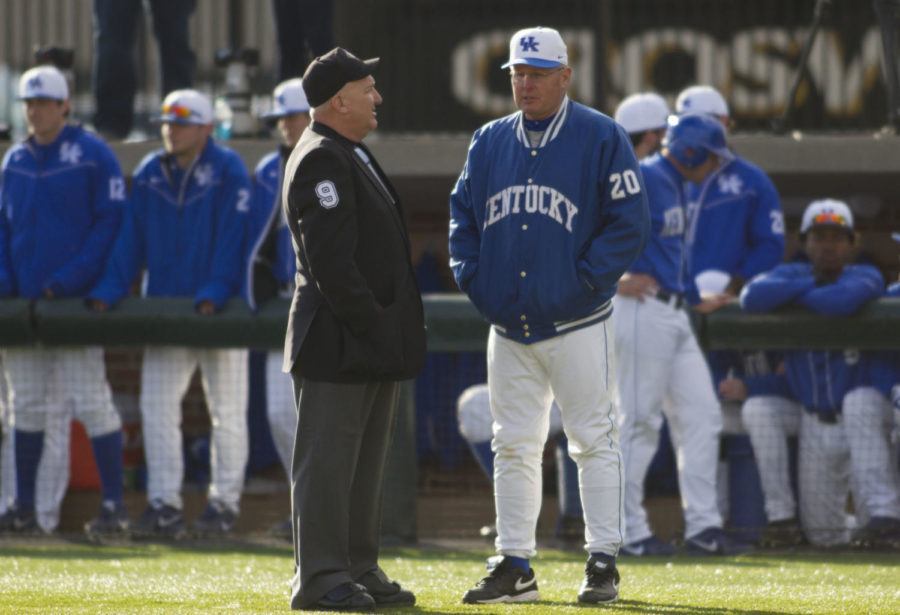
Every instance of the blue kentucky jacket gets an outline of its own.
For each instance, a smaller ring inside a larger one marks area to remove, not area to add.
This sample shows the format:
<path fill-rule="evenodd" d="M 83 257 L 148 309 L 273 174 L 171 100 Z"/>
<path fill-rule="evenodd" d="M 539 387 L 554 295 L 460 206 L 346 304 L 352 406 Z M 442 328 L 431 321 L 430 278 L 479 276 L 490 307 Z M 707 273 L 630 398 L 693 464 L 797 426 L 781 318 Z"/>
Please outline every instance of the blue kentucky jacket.
<path fill-rule="evenodd" d="M 89 290 L 99 277 L 120 225 L 125 194 L 125 184 L 119 164 L 110 148 L 96 136 L 75 125 L 66 125 L 54 143 L 40 147 L 32 137 L 8 149 L 2 163 L 2 184 L 0 188 L 0 296 L 41 297 L 47 288 L 60 297 L 81 296 Z"/>
<path fill-rule="evenodd" d="M 89 298 L 102 300 L 112 305 L 124 296 L 142 267 L 146 267 L 145 296 L 192 296 L 196 304 L 209 300 L 218 308 L 238 292 L 243 270 L 244 245 L 250 197 L 250 181 L 242 159 L 233 151 L 217 144 L 210 138 L 200 154 L 185 172 L 161 149 L 146 155 L 136 170 L 122 225 L 102 278 L 89 294 Z"/>

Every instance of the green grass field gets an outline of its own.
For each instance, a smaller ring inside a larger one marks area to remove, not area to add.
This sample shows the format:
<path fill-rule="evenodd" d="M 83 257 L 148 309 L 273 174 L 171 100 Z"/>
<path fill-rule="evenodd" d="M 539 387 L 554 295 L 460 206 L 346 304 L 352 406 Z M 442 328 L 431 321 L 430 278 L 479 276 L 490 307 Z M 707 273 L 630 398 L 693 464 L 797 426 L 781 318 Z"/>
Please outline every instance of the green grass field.
<path fill-rule="evenodd" d="M 293 568 L 290 549 L 246 542 L 217 547 L 188 543 L 177 545 L 142 544 L 97 547 L 60 541 L 0 543 L 0 613 L 261 613 L 288 612 L 288 582 Z M 719 558 L 620 559 L 619 567 L 622 575 L 620 602 L 597 608 L 609 613 L 725 614 L 746 613 L 840 614 L 900 613 L 900 556 L 896 554 L 852 553 L 756 555 Z M 578 554 L 544 550 L 533 562 L 543 600 L 535 604 L 474 606 L 460 604 L 461 594 L 482 576 L 488 551 L 433 549 L 386 550 L 381 560 L 385 570 L 418 594 L 418 606 L 397 612 L 430 614 L 483 613 L 584 613 L 574 602 L 585 560 Z"/>

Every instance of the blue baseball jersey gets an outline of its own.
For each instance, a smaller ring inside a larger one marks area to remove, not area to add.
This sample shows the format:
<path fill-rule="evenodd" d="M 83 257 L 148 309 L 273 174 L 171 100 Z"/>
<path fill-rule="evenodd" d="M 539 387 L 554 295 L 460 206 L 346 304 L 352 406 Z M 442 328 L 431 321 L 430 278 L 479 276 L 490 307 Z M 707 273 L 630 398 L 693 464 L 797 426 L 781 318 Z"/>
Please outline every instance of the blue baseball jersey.
<path fill-rule="evenodd" d="M 489 123 L 474 133 L 466 162 L 450 198 L 450 264 L 457 284 L 499 334 L 522 343 L 534 343 L 608 318 L 617 281 L 644 248 L 649 232 L 648 205 L 639 166 L 627 135 L 611 118 L 566 98 L 534 146 L 523 123 L 521 111 Z"/>
<path fill-rule="evenodd" d="M 146 267 L 145 296 L 192 296 L 196 302 L 212 301 L 218 308 L 238 292 L 243 273 L 244 245 L 250 196 L 250 181 L 242 160 L 235 152 L 217 144 L 210 138 L 200 154 L 186 171 L 176 166 L 173 159 L 160 150 L 147 154 L 136 170 L 123 222 L 102 278 L 88 297 L 114 304 L 124 296 L 142 267 Z"/>
<path fill-rule="evenodd" d="M 782 261 L 785 246 L 784 223 L 779 196 L 770 178 L 758 167 L 735 155 L 733 160 L 725 161 L 700 185 L 687 183 L 689 221 L 687 235 L 688 250 L 686 267 L 692 277 L 706 270 L 714 269 L 740 276 L 746 280 L 771 269 Z"/>
<path fill-rule="evenodd" d="M 770 272 L 758 276 L 743 288 L 740 299 L 742 308 L 751 312 L 766 312 L 788 304 L 803 306 L 824 315 L 839 316 L 852 314 L 868 302 L 881 296 L 884 291 L 884 282 L 878 270 L 868 265 L 848 265 L 833 284 L 816 285 L 812 264 L 806 263 L 790 263 L 778 266 Z M 864 355 L 855 349 L 818 351 L 796 350 L 784 352 L 786 373 L 760 382 L 747 381 L 750 394 L 770 393 L 786 395 L 797 399 L 807 411 L 828 414 L 840 412 L 844 395 L 851 390 L 869 383 L 869 367 Z"/>
<path fill-rule="evenodd" d="M 900 352 L 884 351 L 865 353 L 868 364 L 868 373 L 869 383 L 889 398 L 891 397 L 891 390 L 895 385 L 900 384 Z M 885 296 L 893 298 L 900 298 L 900 282 L 895 282 L 888 287 Z"/>
<path fill-rule="evenodd" d="M 253 174 L 253 190 L 249 215 L 249 227 L 246 245 L 245 270 L 243 293 L 251 309 L 257 309 L 259 300 L 254 290 L 256 270 L 255 264 L 264 262 L 277 282 L 285 288 L 292 284 L 296 271 L 296 257 L 289 228 L 286 223 L 281 202 L 284 166 L 291 150 L 278 149 L 264 157 L 258 164 Z M 274 241 L 270 254 L 265 254 L 267 241 Z"/>
<path fill-rule="evenodd" d="M 658 153 L 639 161 L 647 194 L 651 224 L 651 233 L 646 247 L 628 271 L 635 273 L 644 273 L 652 276 L 662 290 L 672 293 L 685 295 L 691 305 L 699 303 L 700 299 L 696 286 L 685 270 L 685 243 L 686 213 L 684 193 L 684 179 L 671 163 Z"/>
<path fill-rule="evenodd" d="M 3 158 L 0 191 L 0 296 L 41 297 L 46 289 L 61 297 L 83 296 L 99 278 L 120 225 L 126 188 L 119 164 L 109 146 L 96 136 L 75 125 L 66 125 L 53 143 L 42 147 L 30 138 L 11 147 Z"/>

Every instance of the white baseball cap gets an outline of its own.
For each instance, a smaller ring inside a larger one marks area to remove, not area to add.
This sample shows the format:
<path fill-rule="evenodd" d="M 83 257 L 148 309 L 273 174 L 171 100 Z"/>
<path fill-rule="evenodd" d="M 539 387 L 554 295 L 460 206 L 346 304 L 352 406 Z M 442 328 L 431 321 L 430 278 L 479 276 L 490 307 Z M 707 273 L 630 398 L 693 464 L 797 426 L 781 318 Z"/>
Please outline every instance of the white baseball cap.
<path fill-rule="evenodd" d="M 853 215 L 851 209 L 845 202 L 834 199 L 822 199 L 811 202 L 805 210 L 802 219 L 800 233 L 805 235 L 812 227 L 825 226 L 836 226 L 844 228 L 849 232 L 853 232 L 854 226 Z"/>
<path fill-rule="evenodd" d="M 559 32 L 552 28 L 539 27 L 533 28 L 528 28 L 520 30 L 511 37 L 509 61 L 500 67 L 505 69 L 511 66 L 523 64 L 540 68 L 555 68 L 561 65 L 568 65 L 567 49 Z"/>
<path fill-rule="evenodd" d="M 310 106 L 303 88 L 301 78 L 294 78 L 285 81 L 276 86 L 273 95 L 274 102 L 272 109 L 268 112 L 262 115 L 263 118 L 277 118 L 296 113 L 306 112 L 310 110 Z"/>
<path fill-rule="evenodd" d="M 615 112 L 615 120 L 624 127 L 627 133 L 631 134 L 644 132 L 650 130 L 664 129 L 667 125 L 667 119 L 670 114 L 670 110 L 665 100 L 658 94 L 649 92 L 632 94 L 621 101 Z"/>
<path fill-rule="evenodd" d="M 208 98 L 196 90 L 192 89 L 181 89 L 170 92 L 163 101 L 161 109 L 162 114 L 152 119 L 159 123 L 172 123 L 196 125 L 203 125 L 212 124 L 214 120 L 212 106 Z"/>
<path fill-rule="evenodd" d="M 19 83 L 19 99 L 24 100 L 37 98 L 63 101 L 69 98 L 69 90 L 65 77 L 57 68 L 47 65 L 42 65 L 28 70 L 22 74 Z"/>
<path fill-rule="evenodd" d="M 717 116 L 730 116 L 728 105 L 721 93 L 713 87 L 706 85 L 696 85 L 684 89 L 678 96 L 676 102 L 676 113 L 679 114 L 692 112 L 695 113 L 704 113 Z"/>

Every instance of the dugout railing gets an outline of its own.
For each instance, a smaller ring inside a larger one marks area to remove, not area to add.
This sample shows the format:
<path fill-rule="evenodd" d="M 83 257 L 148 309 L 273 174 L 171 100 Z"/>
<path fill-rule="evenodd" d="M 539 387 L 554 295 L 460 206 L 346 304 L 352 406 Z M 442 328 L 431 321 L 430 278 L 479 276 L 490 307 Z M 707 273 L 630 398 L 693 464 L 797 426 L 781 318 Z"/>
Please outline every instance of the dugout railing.
<path fill-rule="evenodd" d="M 289 300 L 278 299 L 268 302 L 254 315 L 241 299 L 233 299 L 215 316 L 198 315 L 191 298 L 127 298 L 105 314 L 89 311 L 82 299 L 33 300 L 13 299 L 0 300 L 0 348 L 27 345 L 57 346 L 96 345 L 107 347 L 139 347 L 149 345 L 167 345 L 201 347 L 237 347 L 264 350 L 282 349 Z M 786 349 L 790 348 L 900 350 L 900 299 L 884 298 L 871 303 L 852 316 L 836 318 L 821 316 L 800 308 L 788 308 L 765 314 L 748 314 L 734 304 L 707 316 L 694 315 L 693 322 L 702 345 L 708 349 Z M 416 513 L 417 479 L 415 443 L 415 405 L 411 382 L 404 390 L 389 461 L 385 503 L 384 534 L 404 540 L 416 540 Z M 430 353 L 483 352 L 489 327 L 468 299 L 460 293 L 437 293 L 424 295 Z"/>

